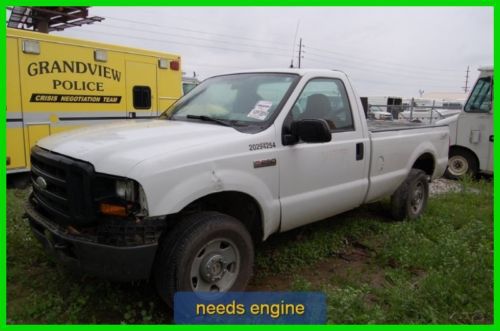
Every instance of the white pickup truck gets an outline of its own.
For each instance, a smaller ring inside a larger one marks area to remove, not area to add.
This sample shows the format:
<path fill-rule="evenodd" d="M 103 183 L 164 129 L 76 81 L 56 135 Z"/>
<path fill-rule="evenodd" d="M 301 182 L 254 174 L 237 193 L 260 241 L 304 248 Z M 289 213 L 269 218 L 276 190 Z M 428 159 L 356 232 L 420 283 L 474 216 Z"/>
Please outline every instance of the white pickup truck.
<path fill-rule="evenodd" d="M 415 219 L 424 211 L 428 197 L 428 182 L 445 173 L 450 132 L 447 126 L 427 126 L 419 124 L 367 123 L 360 101 L 346 75 L 341 71 L 289 69 L 246 72 L 208 78 L 154 121 L 130 121 L 68 132 L 42 139 L 31 151 L 33 191 L 26 206 L 27 216 L 34 234 L 60 263 L 76 271 L 117 280 L 153 279 L 162 298 L 169 303 L 175 291 L 242 291 L 251 277 L 255 242 L 268 238 L 271 234 L 285 231 L 341 213 L 367 203 L 391 196 L 392 212 L 396 219 Z"/>

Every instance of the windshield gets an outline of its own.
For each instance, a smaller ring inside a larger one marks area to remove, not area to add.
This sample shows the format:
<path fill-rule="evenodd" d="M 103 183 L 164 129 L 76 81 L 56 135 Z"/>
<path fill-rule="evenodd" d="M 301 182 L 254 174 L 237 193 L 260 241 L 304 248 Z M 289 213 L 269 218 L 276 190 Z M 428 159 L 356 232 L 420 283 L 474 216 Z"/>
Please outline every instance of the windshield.
<path fill-rule="evenodd" d="M 479 79 L 474 87 L 464 108 L 464 112 L 487 112 L 491 111 L 492 107 L 492 88 L 493 82 L 491 77 L 485 77 Z"/>
<path fill-rule="evenodd" d="M 203 119 L 210 118 L 225 121 L 230 124 L 237 124 L 241 126 L 255 124 L 262 124 L 268 121 L 280 107 L 286 94 L 298 79 L 299 75 L 289 74 L 267 73 L 250 73 L 248 74 L 240 74 L 220 76 L 205 80 L 190 93 L 163 113 L 160 117 L 177 120 L 192 120 L 197 117 Z"/>

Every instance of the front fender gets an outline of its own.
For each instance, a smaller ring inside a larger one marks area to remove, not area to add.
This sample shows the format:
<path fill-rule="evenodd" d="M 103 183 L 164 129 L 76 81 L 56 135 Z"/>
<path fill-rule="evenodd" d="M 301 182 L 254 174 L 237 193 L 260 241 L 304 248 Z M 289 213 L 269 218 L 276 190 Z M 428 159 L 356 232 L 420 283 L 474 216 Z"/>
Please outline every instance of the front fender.
<path fill-rule="evenodd" d="M 176 169 L 161 176 L 146 176 L 136 179 L 132 173 L 130 177 L 140 181 L 146 195 L 150 216 L 160 216 L 178 213 L 191 203 L 209 194 L 227 191 L 234 191 L 246 194 L 254 198 L 260 207 L 262 216 L 264 239 L 279 229 L 280 215 L 280 206 L 277 189 L 273 190 L 274 186 L 265 180 L 267 178 L 260 173 L 258 177 L 254 172 L 226 168 L 219 168 L 214 164 L 209 165 L 205 164 Z"/>

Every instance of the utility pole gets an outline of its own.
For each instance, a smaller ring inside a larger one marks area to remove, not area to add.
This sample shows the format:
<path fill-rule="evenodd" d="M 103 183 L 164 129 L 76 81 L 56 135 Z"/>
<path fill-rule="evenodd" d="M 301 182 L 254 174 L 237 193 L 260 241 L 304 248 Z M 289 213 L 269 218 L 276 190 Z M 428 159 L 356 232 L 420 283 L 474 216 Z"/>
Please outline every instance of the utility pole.
<path fill-rule="evenodd" d="M 469 71 L 469 67 L 468 65 L 466 72 L 465 81 L 464 92 L 467 93 L 468 91 L 468 87 Z"/>
<path fill-rule="evenodd" d="M 301 68 L 301 64 L 302 52 L 302 38 L 300 38 L 299 43 L 298 61 L 298 68 Z"/>

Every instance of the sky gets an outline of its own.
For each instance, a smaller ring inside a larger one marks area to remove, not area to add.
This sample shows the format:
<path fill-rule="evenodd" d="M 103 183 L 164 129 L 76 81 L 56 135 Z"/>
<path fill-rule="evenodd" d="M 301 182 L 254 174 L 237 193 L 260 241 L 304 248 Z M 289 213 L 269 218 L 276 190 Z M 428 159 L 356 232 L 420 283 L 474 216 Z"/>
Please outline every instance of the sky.
<path fill-rule="evenodd" d="M 90 16 L 100 16 L 106 18 L 102 23 L 68 29 L 54 34 L 179 54 L 182 59 L 182 70 L 191 77 L 194 71 L 201 80 L 222 73 L 241 70 L 267 68 L 288 68 L 292 62 L 297 66 L 300 37 L 303 45 L 301 67 L 310 68 L 338 69 L 348 73 L 358 93 L 367 96 L 384 95 L 419 97 L 419 89 L 428 92 L 463 92 L 467 67 L 470 66 L 469 87 L 477 77 L 477 67 L 493 64 L 493 7 L 90 7 Z"/>

